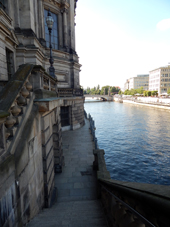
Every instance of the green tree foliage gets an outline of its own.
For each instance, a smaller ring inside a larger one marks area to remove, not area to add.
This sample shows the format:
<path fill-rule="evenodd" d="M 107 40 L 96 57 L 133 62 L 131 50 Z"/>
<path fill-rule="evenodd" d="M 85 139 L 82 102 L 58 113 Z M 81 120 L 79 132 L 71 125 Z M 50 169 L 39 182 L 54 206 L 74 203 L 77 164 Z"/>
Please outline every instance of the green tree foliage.
<path fill-rule="evenodd" d="M 147 96 L 151 96 L 151 91 L 147 91 Z"/>
<path fill-rule="evenodd" d="M 149 92 L 145 90 L 143 93 L 143 94 L 146 98 L 147 95 L 147 92 Z"/>
<path fill-rule="evenodd" d="M 170 93 L 170 87 L 167 92 L 169 95 Z"/>
<path fill-rule="evenodd" d="M 87 87 L 87 89 L 84 89 L 84 94 L 91 94 L 95 95 L 93 94 L 99 95 L 103 95 L 105 92 L 105 95 L 108 95 L 109 89 L 110 87 L 110 91 L 111 95 L 113 93 L 118 93 L 120 89 L 118 87 L 112 86 L 106 85 L 108 86 L 103 86 L 100 90 L 100 85 L 97 86 L 93 88 Z"/>
<path fill-rule="evenodd" d="M 151 91 L 151 95 L 153 96 L 157 95 L 156 96 L 158 95 L 158 91 Z"/>
<path fill-rule="evenodd" d="M 125 90 L 124 95 L 133 95 L 133 96 L 137 94 L 143 94 L 145 96 L 151 96 L 152 95 L 153 96 L 158 95 L 158 91 L 147 91 L 143 89 L 143 87 L 140 87 L 142 88 L 128 90 L 129 89 Z"/>

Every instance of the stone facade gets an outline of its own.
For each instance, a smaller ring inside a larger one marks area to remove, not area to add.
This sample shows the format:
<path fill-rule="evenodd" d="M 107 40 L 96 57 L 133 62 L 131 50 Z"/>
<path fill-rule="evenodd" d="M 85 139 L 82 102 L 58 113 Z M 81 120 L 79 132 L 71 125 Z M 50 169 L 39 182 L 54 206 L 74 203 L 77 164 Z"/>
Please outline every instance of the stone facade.
<path fill-rule="evenodd" d="M 160 67 L 149 72 L 149 90 L 152 91 L 158 91 L 158 95 L 167 95 L 167 93 L 170 88 L 170 65 L 167 66 L 161 67 Z"/>
<path fill-rule="evenodd" d="M 50 207 L 55 193 L 54 182 L 55 173 L 62 172 L 62 167 L 64 163 L 64 155 L 62 149 L 62 130 L 74 130 L 84 125 L 84 99 L 82 90 L 80 89 L 79 80 L 80 66 L 75 48 L 75 25 L 74 21 L 76 5 L 76 0 L 8 0 L 6 1 L 0 0 L 0 94 L 0 226 L 23 226 L 32 218 L 44 207 Z M 56 78 L 49 76 L 49 57 L 50 53 L 46 31 L 48 32 L 45 23 L 45 15 L 49 9 L 55 18 L 56 34 L 52 39 L 54 64 Z"/>

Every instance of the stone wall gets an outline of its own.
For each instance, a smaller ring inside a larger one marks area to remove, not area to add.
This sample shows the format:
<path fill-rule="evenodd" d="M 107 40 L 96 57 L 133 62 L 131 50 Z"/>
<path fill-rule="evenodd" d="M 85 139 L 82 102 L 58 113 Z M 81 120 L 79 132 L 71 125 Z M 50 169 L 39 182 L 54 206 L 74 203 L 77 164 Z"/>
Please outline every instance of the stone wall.
<path fill-rule="evenodd" d="M 62 161 L 63 159 L 61 145 L 62 140 L 61 135 L 60 111 L 60 107 L 53 109 L 53 111 L 46 113 L 42 116 L 41 122 L 42 130 L 42 145 L 43 163 L 44 181 L 44 185 L 45 207 L 50 207 L 52 202 L 51 200 L 53 195 L 54 183 L 54 178 L 55 168 L 57 171 L 59 166 L 61 170 L 62 165 Z"/>
<path fill-rule="evenodd" d="M 78 99 L 78 98 L 73 102 L 72 109 L 72 129 L 74 130 L 83 126 L 84 124 L 84 98 Z"/>
<path fill-rule="evenodd" d="M 70 108 L 69 114 L 70 116 L 70 125 L 72 130 L 78 129 L 79 128 L 83 126 L 84 124 L 84 97 L 71 97 L 69 98 L 64 98 L 64 101 L 62 106 L 69 106 Z"/>
<path fill-rule="evenodd" d="M 0 212 L 1 222 L 0 220 L 1 226 L 7 225 L 8 226 L 16 226 L 18 222 L 23 225 L 28 222 L 28 220 L 35 216 L 39 210 L 43 207 L 44 203 L 44 188 L 43 169 L 42 162 L 41 139 L 41 119 L 37 111 L 37 108 L 33 108 L 28 119 L 26 124 L 20 136 L 20 140 L 13 155 L 9 155 L 4 161 L 0 163 L 0 201 L 1 207 Z"/>

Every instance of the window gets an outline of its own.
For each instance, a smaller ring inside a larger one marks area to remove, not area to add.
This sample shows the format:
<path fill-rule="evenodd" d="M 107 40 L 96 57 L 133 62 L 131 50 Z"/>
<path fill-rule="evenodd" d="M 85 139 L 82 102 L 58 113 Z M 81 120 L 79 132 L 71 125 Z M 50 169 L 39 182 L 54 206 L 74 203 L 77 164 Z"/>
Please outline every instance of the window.
<path fill-rule="evenodd" d="M 57 15 L 51 12 L 51 16 L 53 17 L 54 21 L 54 22 L 51 34 L 51 40 L 52 48 L 54 49 L 58 49 L 58 19 Z M 48 28 L 46 23 L 46 19 L 48 12 L 48 10 L 44 10 L 44 18 L 45 30 L 45 34 L 46 46 L 49 47 L 49 33 Z"/>
<path fill-rule="evenodd" d="M 0 9 L 1 7 L 4 11 L 6 9 L 5 4 L 5 0 L 0 0 Z"/>
<path fill-rule="evenodd" d="M 13 56 L 13 52 L 10 50 L 6 48 L 6 59 L 7 65 L 8 79 L 10 79 L 14 72 L 14 65 Z"/>

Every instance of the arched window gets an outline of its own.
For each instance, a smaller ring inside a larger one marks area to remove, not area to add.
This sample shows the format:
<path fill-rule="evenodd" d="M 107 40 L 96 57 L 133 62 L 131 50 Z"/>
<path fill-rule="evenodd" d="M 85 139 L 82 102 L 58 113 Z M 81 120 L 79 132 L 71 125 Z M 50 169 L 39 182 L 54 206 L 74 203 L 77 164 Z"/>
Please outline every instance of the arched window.
<path fill-rule="evenodd" d="M 54 22 L 51 35 L 51 40 L 52 48 L 54 49 L 58 49 L 58 19 L 57 15 L 51 12 L 51 16 L 53 17 L 54 21 Z M 48 12 L 48 10 L 44 10 L 44 18 L 45 30 L 45 34 L 46 46 L 49 47 L 49 33 L 48 28 L 46 23 L 46 19 Z"/>

